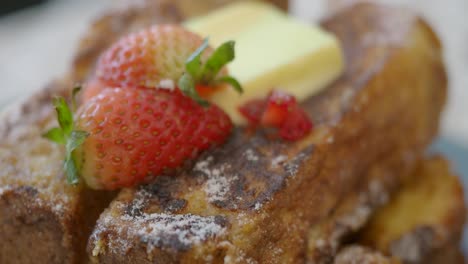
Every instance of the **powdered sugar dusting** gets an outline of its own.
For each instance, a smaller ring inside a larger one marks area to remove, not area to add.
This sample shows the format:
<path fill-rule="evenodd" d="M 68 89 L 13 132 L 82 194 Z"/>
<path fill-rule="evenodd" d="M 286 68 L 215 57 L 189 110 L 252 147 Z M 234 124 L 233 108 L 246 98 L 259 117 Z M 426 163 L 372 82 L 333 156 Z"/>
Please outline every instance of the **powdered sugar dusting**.
<path fill-rule="evenodd" d="M 243 155 L 245 156 L 247 160 L 252 161 L 254 162 L 259 160 L 259 158 L 252 149 L 247 149 L 244 153 Z"/>
<path fill-rule="evenodd" d="M 389 259 L 388 259 L 383 255 L 378 252 L 375 252 L 370 249 L 360 246 L 356 245 L 352 245 L 345 248 L 340 251 L 337 255 L 334 262 L 335 264 L 358 263 L 366 264 L 375 263 L 394 263 Z"/>
<path fill-rule="evenodd" d="M 213 157 L 211 155 L 204 160 L 200 160 L 202 161 L 197 162 L 194 168 L 195 171 L 198 171 L 206 174 L 210 173 L 209 166 L 213 161 Z"/>
<path fill-rule="evenodd" d="M 198 244 L 207 239 L 216 235 L 219 235 L 225 232 L 225 228 L 216 222 L 215 216 L 205 217 L 190 214 L 184 215 L 160 214 L 149 214 L 142 218 L 127 218 L 123 217 L 123 220 L 131 221 L 135 224 L 132 225 L 138 229 L 137 233 L 143 241 L 147 241 L 150 251 L 155 247 L 159 247 L 164 246 L 169 240 L 180 244 L 184 247 L 190 247 L 191 245 Z"/>
<path fill-rule="evenodd" d="M 134 215 L 143 210 L 148 200 L 151 198 L 152 194 L 149 192 L 144 188 L 139 188 L 135 193 L 133 200 L 132 198 L 131 212 L 128 212 L 132 215 Z"/>
<path fill-rule="evenodd" d="M 227 199 L 232 185 L 234 181 L 238 180 L 238 176 L 236 175 L 226 173 L 226 170 L 230 168 L 228 164 L 222 164 L 218 166 L 214 167 L 209 167 L 213 161 L 213 157 L 209 156 L 207 159 L 200 161 L 195 165 L 194 170 L 202 173 L 208 177 L 208 178 L 204 185 L 204 190 L 208 198 L 208 202 L 224 201 Z"/>
<path fill-rule="evenodd" d="M 258 202 L 256 204 L 255 202 L 254 209 L 254 210 L 258 211 L 259 210 L 262 208 L 262 204 Z"/>
<path fill-rule="evenodd" d="M 234 254 L 229 254 L 224 257 L 224 261 L 222 261 L 226 264 L 236 264 L 240 263 L 251 264 L 258 264 L 258 261 L 255 260 L 249 257 L 247 257 L 247 254 L 242 250 L 238 249 L 237 248 L 235 256 Z"/>
<path fill-rule="evenodd" d="M 64 210 L 64 205 L 62 203 L 58 203 L 53 206 L 53 210 L 57 213 L 63 212 Z"/>
<path fill-rule="evenodd" d="M 113 227 L 116 232 L 115 236 L 108 237 L 107 242 L 108 248 L 112 251 L 128 251 L 131 247 L 132 237 L 137 237 L 139 241 L 147 245 L 148 254 L 156 248 L 164 248 L 187 249 L 194 245 L 199 244 L 211 238 L 220 236 L 226 232 L 225 223 L 225 219 L 220 216 L 207 216 L 207 217 L 190 214 L 184 214 L 180 215 L 176 214 L 153 213 L 136 216 L 124 215 L 118 219 L 124 223 L 117 223 L 115 219 L 109 215 L 105 217 L 102 223 L 105 228 Z M 95 243 L 96 255 L 99 251 L 102 246 L 102 240 L 97 239 Z M 99 237 L 99 233 L 96 233 L 94 238 Z"/>
<path fill-rule="evenodd" d="M 271 167 L 274 169 L 279 167 L 283 167 L 287 174 L 288 172 L 289 176 L 295 176 L 298 172 L 300 164 L 300 163 L 306 156 L 306 155 L 302 153 L 289 160 L 288 156 L 284 155 L 279 155 L 275 157 L 271 160 Z"/>
<path fill-rule="evenodd" d="M 0 196 L 1 196 L 6 192 L 11 190 L 11 187 L 8 185 L 4 186 L 0 186 Z"/>
<path fill-rule="evenodd" d="M 284 155 L 279 155 L 272 159 L 271 164 L 272 167 L 275 168 L 276 168 L 281 164 L 286 161 L 288 157 Z"/>
<path fill-rule="evenodd" d="M 237 175 L 233 178 L 229 179 L 226 177 L 220 175 L 220 174 L 216 174 L 218 175 L 213 177 L 207 180 L 204 190 L 208 197 L 209 202 L 220 201 L 222 201 L 226 199 L 226 195 L 227 195 L 230 189 L 231 184 L 231 180 L 237 180 Z"/>
<path fill-rule="evenodd" d="M 287 173 L 292 177 L 293 177 L 298 173 L 300 165 L 300 161 L 302 161 L 306 156 L 305 154 L 301 153 L 292 159 L 291 161 L 284 165 L 284 168 Z"/>

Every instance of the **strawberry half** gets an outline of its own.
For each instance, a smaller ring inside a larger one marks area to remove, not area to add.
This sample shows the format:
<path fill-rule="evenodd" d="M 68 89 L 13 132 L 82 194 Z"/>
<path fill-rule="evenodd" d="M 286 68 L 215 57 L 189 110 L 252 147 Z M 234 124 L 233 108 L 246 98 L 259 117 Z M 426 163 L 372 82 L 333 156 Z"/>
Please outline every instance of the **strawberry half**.
<path fill-rule="evenodd" d="M 80 175 L 92 189 L 114 189 L 131 186 L 151 180 L 168 170 L 180 167 L 186 160 L 193 159 L 202 151 L 214 146 L 222 144 L 231 132 L 232 124 L 229 117 L 215 105 L 203 107 L 177 90 L 171 91 L 142 88 L 116 88 L 105 90 L 80 107 L 75 123 L 68 107 L 63 99 L 57 99 L 55 103 L 60 123 L 60 128 L 55 128 L 47 133 L 46 137 L 58 143 L 65 144 L 67 149 L 67 154 L 65 166 L 70 184 L 76 184 Z"/>
<path fill-rule="evenodd" d="M 178 25 L 156 25 L 147 29 L 125 36 L 119 40 L 103 53 L 98 61 L 96 69 L 96 76 L 105 83 L 112 86 L 123 87 L 159 87 L 161 82 L 168 79 L 176 82 L 181 77 L 185 70 L 185 62 L 203 43 L 203 38 L 196 34 L 189 31 Z M 205 56 L 205 58 L 214 51 L 207 46 Z"/>
<path fill-rule="evenodd" d="M 209 47 L 207 39 L 203 40 L 200 36 L 185 29 L 178 25 L 157 25 L 148 29 L 123 37 L 100 56 L 96 69 L 96 77 L 99 81 L 108 86 L 125 87 L 140 87 L 174 89 L 176 85 L 187 95 L 201 103 L 206 104 L 206 101 L 201 97 L 208 98 L 211 93 L 207 90 L 221 89 L 223 83 L 228 83 L 241 93 L 241 85 L 233 78 L 228 76 L 225 65 L 233 60 L 235 56 L 233 41 L 228 41 L 215 50 Z"/>

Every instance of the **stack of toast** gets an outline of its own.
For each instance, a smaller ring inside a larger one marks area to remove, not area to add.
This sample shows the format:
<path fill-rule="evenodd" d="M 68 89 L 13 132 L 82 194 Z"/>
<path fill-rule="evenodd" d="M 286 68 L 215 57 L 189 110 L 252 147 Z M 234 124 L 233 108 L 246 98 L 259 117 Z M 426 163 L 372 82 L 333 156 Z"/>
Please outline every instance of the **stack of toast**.
<path fill-rule="evenodd" d="M 342 76 L 319 94 L 307 99 L 302 105 L 316 125 L 310 137 L 294 143 L 268 140 L 262 130 L 246 134 L 240 126 L 222 147 L 205 152 L 192 166 L 176 177 L 159 177 L 152 183 L 115 192 L 91 191 L 83 185 L 67 186 L 62 166 L 64 150 L 41 138 L 41 134 L 56 123 L 50 99 L 56 95 L 69 95 L 74 84 L 85 81 L 102 51 L 121 36 L 156 23 L 179 23 L 190 17 L 208 12 L 229 1 L 145 0 L 119 7 L 104 15 L 91 26 L 81 42 L 71 70 L 68 74 L 19 104 L 10 107 L 0 116 L 0 263 L 319 263 L 464 263 L 459 247 L 466 214 L 462 186 L 444 157 L 428 154 L 427 149 L 437 134 L 440 117 L 446 99 L 447 81 L 441 45 L 436 35 L 424 20 L 407 10 L 371 4 L 356 4 L 322 20 L 322 27 L 334 34 L 342 43 L 346 66 Z M 287 1 L 270 1 L 287 9 Z"/>

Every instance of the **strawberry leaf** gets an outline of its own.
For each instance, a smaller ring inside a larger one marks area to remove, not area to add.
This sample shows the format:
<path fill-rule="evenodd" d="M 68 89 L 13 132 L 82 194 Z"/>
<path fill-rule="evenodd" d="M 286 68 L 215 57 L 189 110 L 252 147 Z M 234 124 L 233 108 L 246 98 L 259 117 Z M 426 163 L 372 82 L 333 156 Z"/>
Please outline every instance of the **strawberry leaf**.
<path fill-rule="evenodd" d="M 89 135 L 89 133 L 84 131 L 72 131 L 69 138 L 68 139 L 66 145 L 67 152 L 70 152 L 70 154 L 77 148 L 83 144 L 86 139 Z"/>
<path fill-rule="evenodd" d="M 216 78 L 223 67 L 234 60 L 235 56 L 235 41 L 230 41 L 226 42 L 216 49 L 208 59 L 204 65 L 201 59 L 201 56 L 208 47 L 209 44 L 208 39 L 205 39 L 202 45 L 187 59 L 185 67 L 186 71 L 178 81 L 178 87 L 185 95 L 191 98 L 203 106 L 207 106 L 210 104 L 199 95 L 196 89 L 197 85 L 201 83 L 208 86 L 215 85 L 218 83 L 229 83 L 237 92 L 242 93 L 243 91 L 242 87 L 237 80 L 230 76 L 223 76 L 217 79 Z"/>
<path fill-rule="evenodd" d="M 186 64 L 186 71 L 190 74 L 197 80 L 199 77 L 202 67 L 201 56 L 206 49 L 208 48 L 209 44 L 208 38 L 206 38 L 201 46 L 187 59 Z"/>
<path fill-rule="evenodd" d="M 75 185 L 79 182 L 79 176 L 80 176 L 76 160 L 73 156 L 73 152 L 80 146 L 81 146 L 89 135 L 89 133 L 84 131 L 72 131 L 66 142 L 66 156 L 64 166 L 65 170 L 67 173 L 67 180 L 68 184 Z"/>
<path fill-rule="evenodd" d="M 222 77 L 217 79 L 216 82 L 221 83 L 226 83 L 230 85 L 240 94 L 241 94 L 243 93 L 243 89 L 241 85 L 236 79 L 231 76 L 224 76 Z"/>
<path fill-rule="evenodd" d="M 79 175 L 77 167 L 74 159 L 70 157 L 67 157 L 65 160 L 64 165 L 64 169 L 66 173 L 67 177 L 67 183 L 71 185 L 77 185 L 79 182 Z"/>
<path fill-rule="evenodd" d="M 215 78 L 223 67 L 227 64 L 231 62 L 235 59 L 235 41 L 229 41 L 224 43 L 216 49 L 207 61 L 205 65 L 202 73 L 202 77 L 204 81 L 209 82 Z"/>
<path fill-rule="evenodd" d="M 65 136 L 62 129 L 58 127 L 57 127 L 50 129 L 50 130 L 43 134 L 43 137 L 52 141 L 59 144 L 65 144 L 66 141 Z"/>
<path fill-rule="evenodd" d="M 182 75 L 182 76 L 179 80 L 178 85 L 180 90 L 187 96 L 191 98 L 201 105 L 205 107 L 209 105 L 207 101 L 200 97 L 195 88 L 195 82 L 193 78 L 190 74 L 186 73 Z"/>
<path fill-rule="evenodd" d="M 64 167 L 67 177 L 67 183 L 73 185 L 79 184 L 79 168 L 73 154 L 76 149 L 81 146 L 89 135 L 89 132 L 74 130 L 74 123 L 73 114 L 65 99 L 61 97 L 57 97 L 52 101 L 57 113 L 57 117 L 60 127 L 50 129 L 42 136 L 54 142 L 65 146 L 66 153 L 65 154 Z M 72 100 L 73 110 L 75 107 L 75 97 L 80 90 L 79 86 L 73 89 L 72 96 Z"/>
<path fill-rule="evenodd" d="M 69 135 L 73 129 L 73 115 L 64 98 L 60 97 L 56 97 L 53 101 L 57 114 L 57 116 L 60 127 L 63 131 L 64 135 Z"/>

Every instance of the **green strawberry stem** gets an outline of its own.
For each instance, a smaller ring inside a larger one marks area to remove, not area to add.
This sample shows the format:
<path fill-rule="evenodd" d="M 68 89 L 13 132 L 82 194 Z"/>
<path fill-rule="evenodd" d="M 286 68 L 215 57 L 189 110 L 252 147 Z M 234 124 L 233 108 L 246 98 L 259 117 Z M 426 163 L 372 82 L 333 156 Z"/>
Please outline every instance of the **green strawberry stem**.
<path fill-rule="evenodd" d="M 66 153 L 64 163 L 64 167 L 67 177 L 67 183 L 71 185 L 78 185 L 80 176 L 76 160 L 73 156 L 73 152 L 80 146 L 81 146 L 89 135 L 89 132 L 75 130 L 74 127 L 73 113 L 65 99 L 61 97 L 58 97 L 53 99 L 53 104 L 57 113 L 57 116 L 59 127 L 55 127 L 46 132 L 43 137 L 61 145 L 65 145 Z M 80 90 L 79 86 L 73 89 L 72 109 L 76 108 L 75 97 Z"/>
<path fill-rule="evenodd" d="M 208 106 L 209 104 L 207 101 L 200 97 L 196 89 L 196 84 L 200 83 L 209 86 L 215 86 L 222 83 L 226 83 L 232 86 L 239 94 L 243 93 L 243 89 L 240 83 L 233 76 L 222 76 L 218 78 L 218 76 L 222 68 L 231 62 L 235 59 L 235 41 L 228 41 L 219 46 L 207 60 L 204 64 L 201 58 L 204 51 L 208 48 L 209 44 L 208 37 L 203 43 L 187 60 L 185 65 L 186 71 L 181 77 L 178 82 L 178 86 L 185 95 L 190 97 L 203 106 Z"/>

